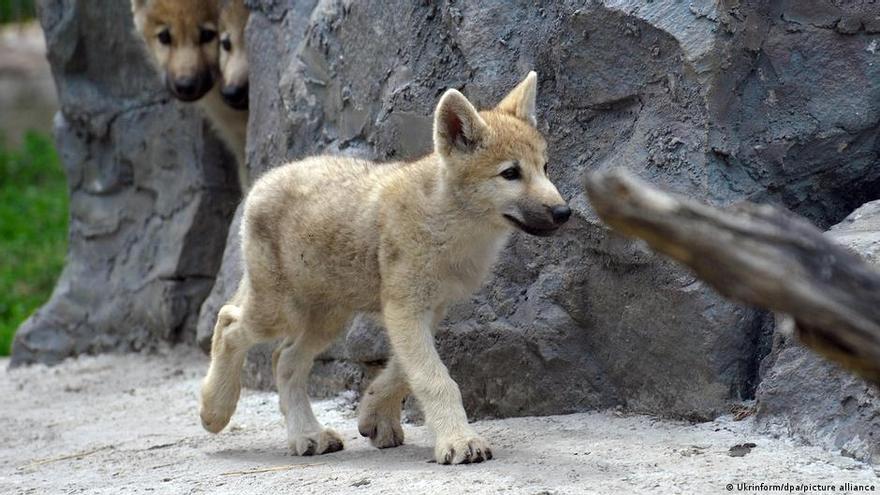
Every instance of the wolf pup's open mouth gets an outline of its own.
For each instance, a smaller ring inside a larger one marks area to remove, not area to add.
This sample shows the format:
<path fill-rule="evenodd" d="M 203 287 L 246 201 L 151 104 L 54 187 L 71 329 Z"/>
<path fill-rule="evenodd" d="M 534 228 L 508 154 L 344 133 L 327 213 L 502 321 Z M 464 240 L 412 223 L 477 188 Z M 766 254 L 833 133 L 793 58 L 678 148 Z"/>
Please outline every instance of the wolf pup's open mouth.
<path fill-rule="evenodd" d="M 540 227 L 530 226 L 509 215 L 505 214 L 504 217 L 522 231 L 535 236 L 546 237 L 552 235 L 558 228 L 558 226 Z"/>

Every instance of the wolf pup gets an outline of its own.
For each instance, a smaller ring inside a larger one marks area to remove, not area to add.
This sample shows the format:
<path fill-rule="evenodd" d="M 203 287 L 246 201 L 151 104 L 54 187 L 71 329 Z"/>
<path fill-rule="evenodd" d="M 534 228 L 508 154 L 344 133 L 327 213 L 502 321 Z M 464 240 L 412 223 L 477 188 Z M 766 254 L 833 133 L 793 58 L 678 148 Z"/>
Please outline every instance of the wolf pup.
<path fill-rule="evenodd" d="M 357 312 L 380 313 L 394 353 L 385 369 L 368 388 L 359 407 L 359 432 L 378 448 L 401 446 L 404 436 L 400 423 L 402 400 L 412 391 L 423 407 L 427 424 L 436 435 L 435 459 L 446 465 L 491 460 L 491 446 L 469 426 L 458 388 L 435 350 L 434 332 L 449 302 L 465 297 L 480 286 L 514 228 L 539 236 L 549 235 L 569 219 L 571 211 L 547 175 L 546 143 L 536 128 L 536 74 L 532 72 L 492 110 L 478 112 L 460 92 L 450 88 L 441 98 L 434 114 L 434 153 L 413 162 L 378 164 L 352 158 L 320 156 L 274 168 L 257 181 L 246 199 L 241 233 L 245 271 L 234 299 L 220 309 L 213 336 L 210 367 L 201 389 L 201 420 L 208 432 L 219 432 L 228 424 L 240 395 L 240 375 L 247 350 L 256 343 L 285 336 L 291 342 L 278 355 L 276 377 L 291 453 L 301 455 L 323 454 L 344 448 L 340 435 L 317 422 L 309 403 L 306 387 L 314 358 L 328 346 Z"/>
<path fill-rule="evenodd" d="M 239 181 L 243 191 L 247 189 L 247 174 L 245 166 L 245 142 L 248 114 L 246 110 L 235 109 L 224 102 L 219 85 L 215 84 L 220 75 L 220 55 L 218 41 L 218 25 L 221 11 L 217 0 L 131 0 L 135 26 L 142 37 L 154 63 L 161 72 L 169 92 L 183 102 L 198 102 L 199 106 L 237 161 Z M 238 14 L 229 15 L 230 21 L 243 22 Z"/>
<path fill-rule="evenodd" d="M 245 29 L 250 13 L 244 4 L 244 0 L 221 0 L 219 24 L 220 30 L 220 47 L 219 64 L 222 81 L 220 92 L 223 101 L 234 110 L 231 114 L 227 111 L 220 112 L 226 120 L 214 125 L 218 127 L 223 126 L 220 132 L 227 144 L 235 153 L 238 166 L 238 172 L 242 193 L 246 192 L 249 186 L 248 172 L 246 167 L 245 156 L 249 100 L 249 69 L 245 39 Z M 219 120 L 222 116 L 210 117 Z"/>
<path fill-rule="evenodd" d="M 248 61 L 245 40 L 245 29 L 249 16 L 249 11 L 244 4 L 244 0 L 224 0 L 221 5 L 219 26 L 220 30 L 220 68 L 222 79 L 221 95 L 226 103 L 234 109 L 247 111 L 249 102 L 249 82 Z"/>

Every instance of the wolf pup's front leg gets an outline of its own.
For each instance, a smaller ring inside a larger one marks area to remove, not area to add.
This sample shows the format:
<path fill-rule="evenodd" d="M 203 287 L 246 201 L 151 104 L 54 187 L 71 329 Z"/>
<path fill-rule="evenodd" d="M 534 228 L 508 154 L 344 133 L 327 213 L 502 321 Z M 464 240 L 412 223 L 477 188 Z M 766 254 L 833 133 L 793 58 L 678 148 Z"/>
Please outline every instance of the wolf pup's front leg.
<path fill-rule="evenodd" d="M 378 448 L 389 448 L 403 445 L 405 436 L 401 424 L 401 409 L 403 401 L 410 392 L 404 371 L 397 356 L 393 354 L 386 367 L 382 372 L 370 385 L 362 397 L 358 410 L 358 429 L 361 435 L 369 438 L 372 445 Z"/>
<path fill-rule="evenodd" d="M 419 305 L 405 302 L 391 301 L 384 305 L 383 314 L 393 350 L 405 372 L 413 392 L 423 408 L 426 423 L 436 435 L 435 458 L 439 464 L 454 464 L 480 462 L 493 458 L 490 445 L 469 426 L 458 386 L 452 379 L 434 347 L 433 326 L 435 318 L 435 309 L 418 309 Z"/>

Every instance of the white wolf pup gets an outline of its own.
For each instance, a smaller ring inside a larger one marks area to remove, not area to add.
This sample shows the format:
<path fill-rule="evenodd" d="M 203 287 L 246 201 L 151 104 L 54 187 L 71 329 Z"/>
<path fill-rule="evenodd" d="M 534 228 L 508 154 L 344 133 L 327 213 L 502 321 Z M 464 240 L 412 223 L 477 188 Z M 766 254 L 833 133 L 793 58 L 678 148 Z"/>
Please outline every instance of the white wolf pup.
<path fill-rule="evenodd" d="M 569 218 L 571 211 L 547 175 L 546 143 L 535 127 L 536 74 L 532 71 L 496 108 L 479 113 L 460 92 L 450 89 L 442 96 L 434 114 L 434 153 L 416 161 L 379 164 L 352 158 L 318 156 L 272 169 L 256 182 L 246 200 L 241 234 L 245 273 L 237 294 L 219 313 L 213 336 L 210 368 L 202 386 L 200 417 L 206 430 L 217 433 L 228 424 L 240 395 L 240 374 L 247 350 L 256 343 L 285 336 L 292 344 L 279 351 L 276 376 L 291 452 L 302 456 L 342 450 L 341 436 L 317 422 L 307 398 L 307 382 L 315 357 L 329 345 L 357 312 L 380 313 L 394 353 L 385 369 L 368 388 L 359 407 L 359 432 L 379 448 L 399 446 L 405 438 L 400 424 L 401 400 L 412 391 L 422 405 L 427 424 L 436 435 L 435 458 L 446 465 L 492 459 L 490 445 L 469 426 L 459 390 L 436 352 L 433 334 L 449 302 L 465 297 L 480 286 L 513 228 L 535 235 L 549 235 Z"/>

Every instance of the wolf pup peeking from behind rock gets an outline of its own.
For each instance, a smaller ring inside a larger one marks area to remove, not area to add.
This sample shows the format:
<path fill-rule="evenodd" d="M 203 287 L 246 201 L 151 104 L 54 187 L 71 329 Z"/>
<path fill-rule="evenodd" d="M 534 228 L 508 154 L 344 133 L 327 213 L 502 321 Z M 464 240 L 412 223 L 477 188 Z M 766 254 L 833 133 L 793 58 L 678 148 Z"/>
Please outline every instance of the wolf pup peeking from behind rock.
<path fill-rule="evenodd" d="M 131 0 L 135 26 L 141 35 L 154 63 L 162 73 L 165 85 L 173 96 L 184 102 L 197 102 L 237 162 L 237 172 L 242 191 L 247 191 L 248 183 L 245 162 L 245 143 L 248 115 L 246 102 L 247 96 L 247 64 L 242 35 L 249 15 L 241 0 L 224 0 L 221 10 L 220 0 Z M 228 72 L 221 72 L 221 61 Z M 221 60 L 221 44 L 225 53 Z M 222 76 L 224 84 L 216 84 Z M 223 34 L 218 33 L 222 23 Z"/>
<path fill-rule="evenodd" d="M 245 29 L 249 16 L 249 12 L 244 4 L 244 0 L 221 0 L 220 25 L 220 70 L 222 77 L 221 95 L 226 103 L 237 110 L 247 110 L 249 103 L 249 69 L 245 39 Z"/>
<path fill-rule="evenodd" d="M 274 168 L 259 179 L 246 199 L 241 232 L 245 274 L 234 298 L 220 310 L 213 336 L 210 367 L 202 386 L 200 417 L 206 430 L 217 433 L 227 425 L 239 400 L 241 371 L 247 350 L 256 343 L 284 337 L 293 342 L 278 355 L 276 377 L 282 411 L 286 418 L 289 450 L 298 455 L 322 454 L 343 449 L 341 436 L 317 422 L 307 398 L 307 384 L 314 358 L 328 346 L 357 312 L 380 313 L 394 353 L 385 369 L 368 388 L 359 407 L 359 432 L 379 448 L 399 446 L 405 438 L 400 423 L 402 399 L 412 391 L 422 406 L 427 424 L 436 435 L 435 458 L 446 465 L 492 459 L 490 445 L 469 426 L 458 388 L 435 350 L 434 332 L 448 304 L 469 295 L 480 286 L 514 228 L 535 235 L 549 235 L 569 219 L 571 211 L 547 175 L 546 143 L 536 128 L 536 74 L 532 72 L 492 110 L 478 112 L 460 92 L 450 89 L 441 98 L 434 114 L 434 153 L 416 161 L 379 164 L 353 158 L 320 156 Z"/>

